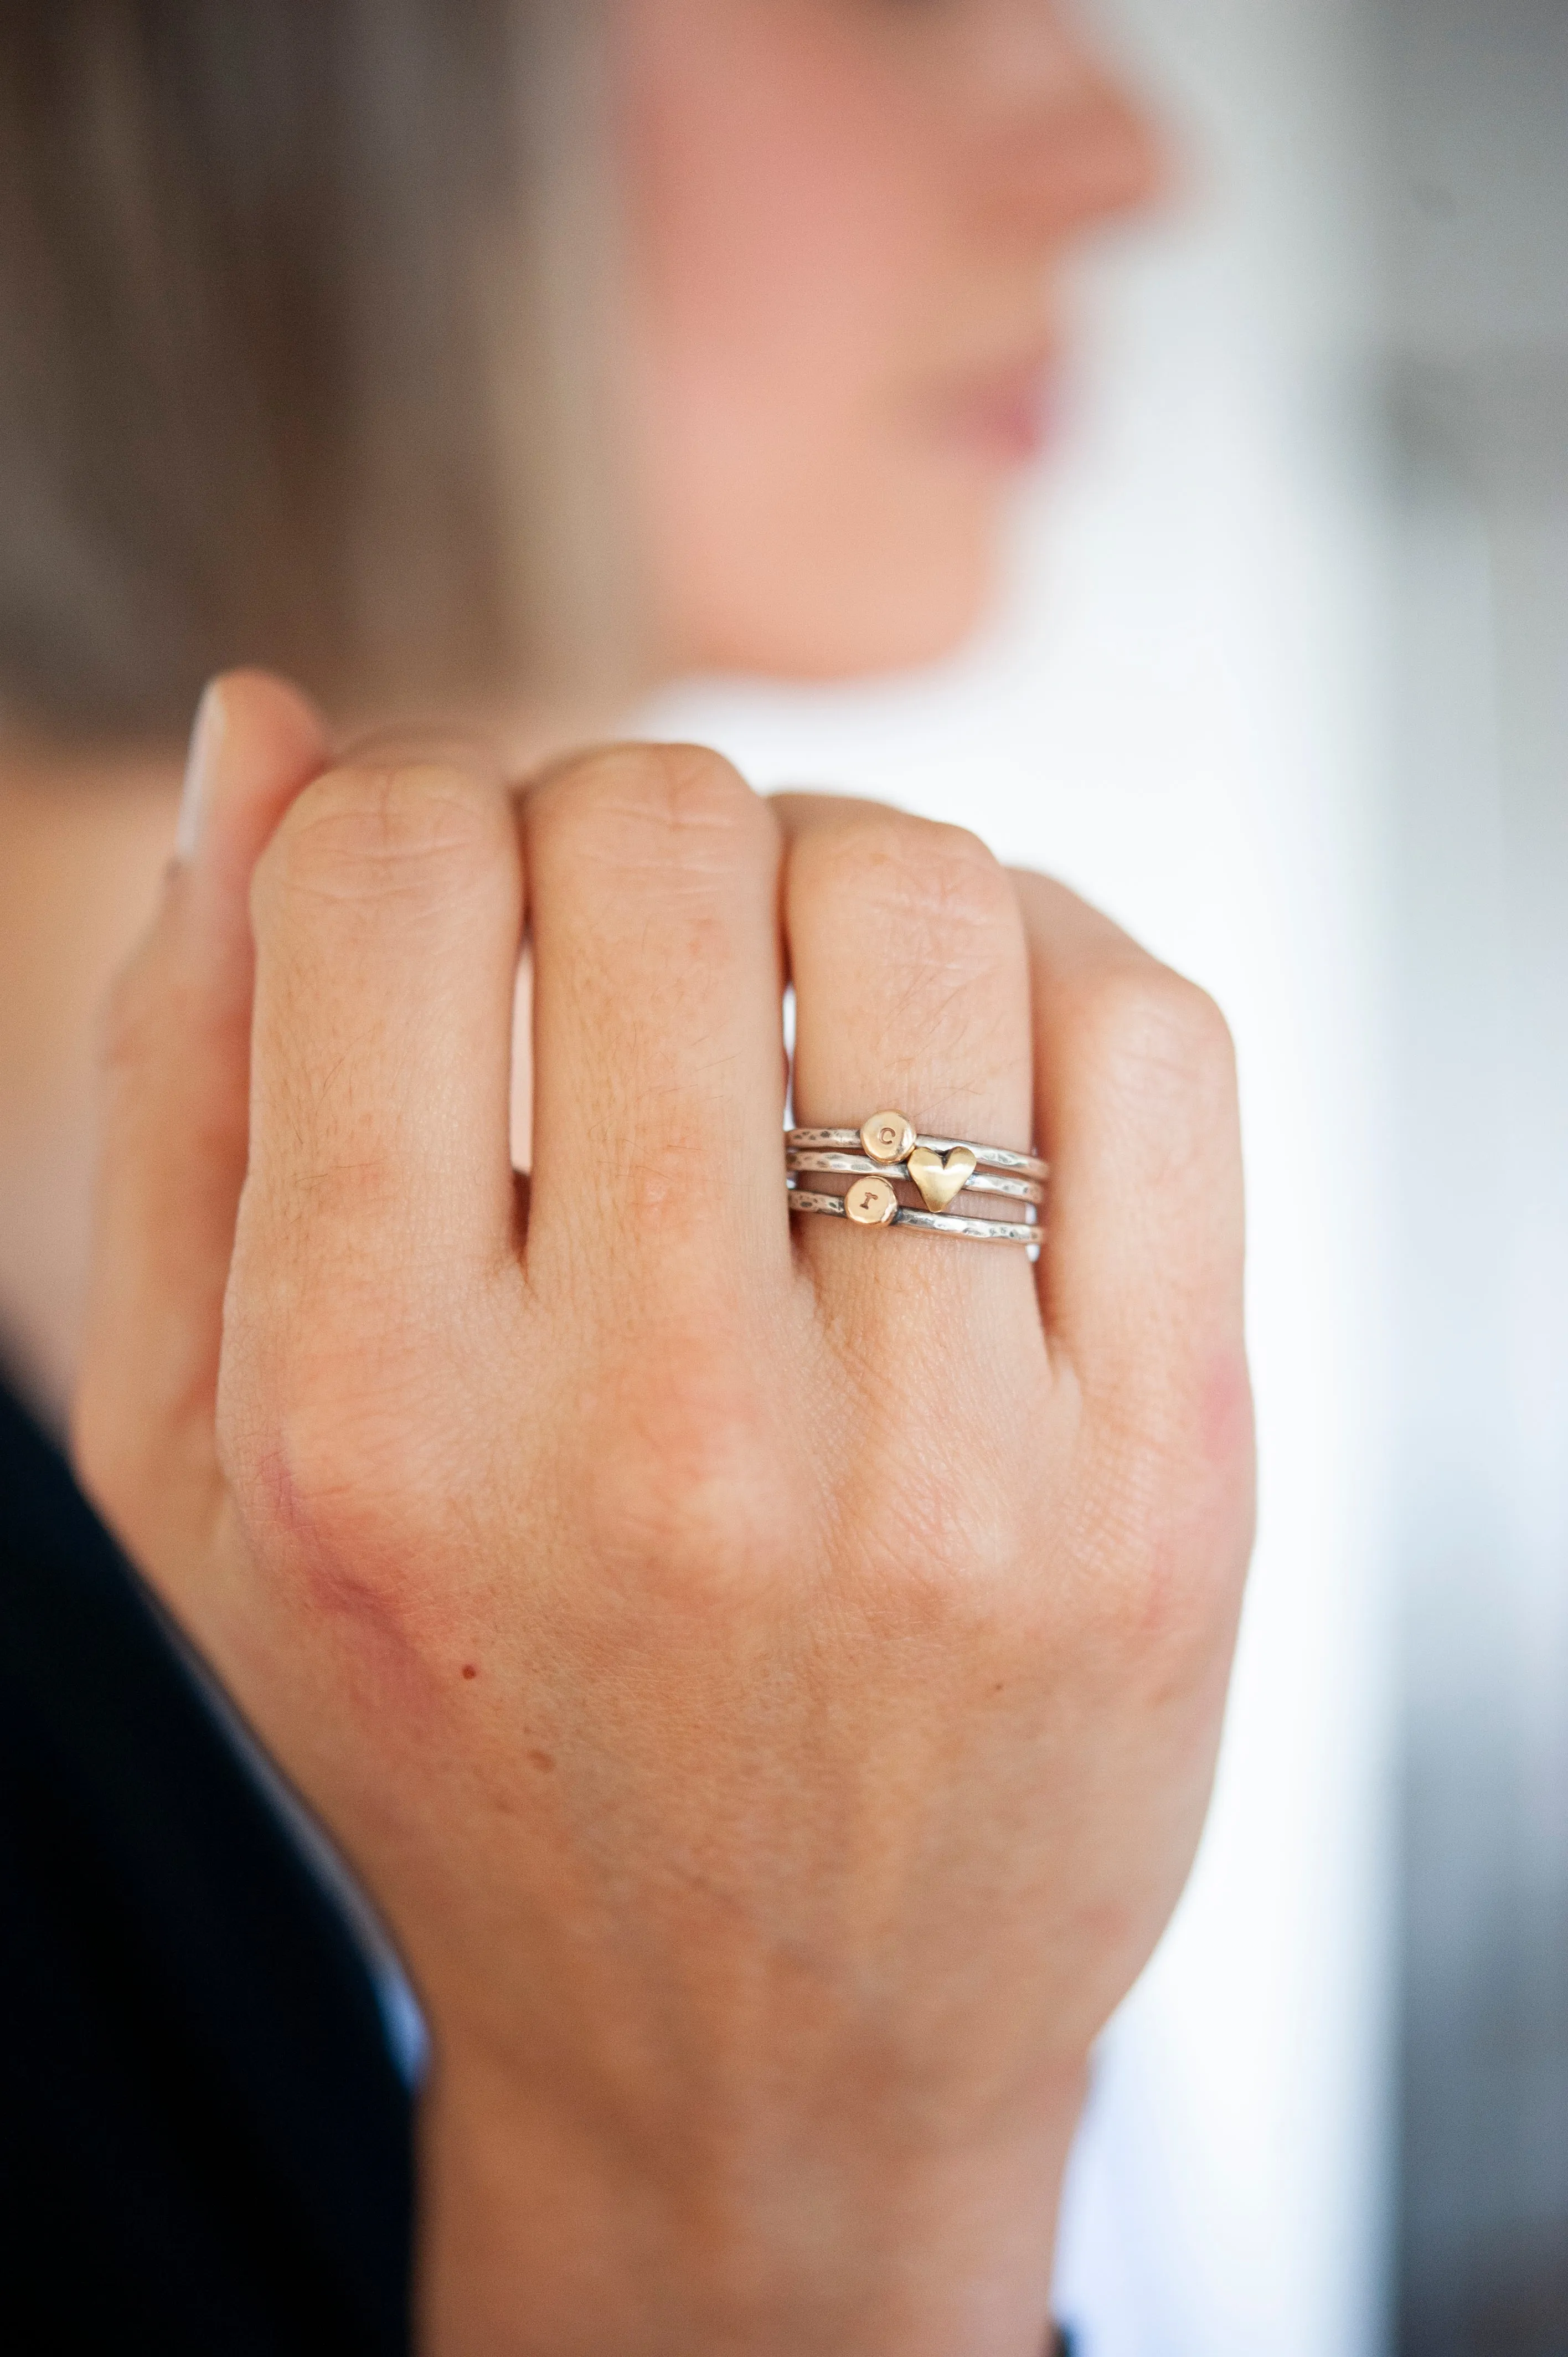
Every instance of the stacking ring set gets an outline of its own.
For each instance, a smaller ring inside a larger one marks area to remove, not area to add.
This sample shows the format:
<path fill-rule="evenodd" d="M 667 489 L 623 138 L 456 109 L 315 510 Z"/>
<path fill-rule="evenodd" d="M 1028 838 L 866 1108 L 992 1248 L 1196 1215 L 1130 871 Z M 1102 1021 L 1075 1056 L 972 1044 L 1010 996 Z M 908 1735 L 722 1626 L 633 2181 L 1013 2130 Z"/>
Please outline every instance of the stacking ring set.
<path fill-rule="evenodd" d="M 1022 1245 L 1031 1262 L 1039 1258 L 1038 1213 L 1049 1168 L 1046 1161 L 1018 1151 L 918 1133 L 907 1117 L 894 1110 L 873 1114 L 857 1128 L 790 1129 L 785 1133 L 786 1177 L 790 1211 L 843 1218 L 862 1228 L 905 1226 L 971 1241 Z M 953 1214 L 948 1208 L 961 1194 L 1003 1197 L 1024 1206 L 1022 1219 L 994 1220 Z M 801 1175 L 844 1174 L 854 1181 L 843 1194 L 818 1192 L 799 1185 Z M 918 1193 L 923 1210 L 900 1200 L 894 1181 L 908 1182 Z"/>

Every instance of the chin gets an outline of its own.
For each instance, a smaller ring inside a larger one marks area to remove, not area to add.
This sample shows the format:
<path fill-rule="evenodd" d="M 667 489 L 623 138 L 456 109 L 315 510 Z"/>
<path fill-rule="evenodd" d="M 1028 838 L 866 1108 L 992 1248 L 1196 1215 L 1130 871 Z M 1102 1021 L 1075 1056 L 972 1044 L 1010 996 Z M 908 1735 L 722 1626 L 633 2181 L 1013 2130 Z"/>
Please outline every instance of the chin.
<path fill-rule="evenodd" d="M 751 580 L 682 637 L 691 654 L 683 669 L 806 683 L 839 682 L 920 669 L 958 652 L 991 610 L 999 589 L 1002 559 L 994 531 L 962 544 L 897 551 L 897 560 L 867 565 L 865 550 L 824 552 L 818 565 Z"/>

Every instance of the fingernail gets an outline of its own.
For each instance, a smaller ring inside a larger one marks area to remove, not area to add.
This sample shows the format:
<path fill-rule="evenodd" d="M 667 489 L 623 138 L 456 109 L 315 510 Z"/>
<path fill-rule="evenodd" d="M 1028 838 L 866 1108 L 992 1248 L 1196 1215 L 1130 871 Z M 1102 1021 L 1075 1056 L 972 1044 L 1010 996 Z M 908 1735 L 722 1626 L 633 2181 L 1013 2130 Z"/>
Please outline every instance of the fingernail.
<path fill-rule="evenodd" d="M 176 831 L 175 859 L 185 864 L 194 858 L 199 842 L 203 813 L 223 734 L 222 697 L 218 682 L 210 683 L 202 694 L 193 726 Z"/>

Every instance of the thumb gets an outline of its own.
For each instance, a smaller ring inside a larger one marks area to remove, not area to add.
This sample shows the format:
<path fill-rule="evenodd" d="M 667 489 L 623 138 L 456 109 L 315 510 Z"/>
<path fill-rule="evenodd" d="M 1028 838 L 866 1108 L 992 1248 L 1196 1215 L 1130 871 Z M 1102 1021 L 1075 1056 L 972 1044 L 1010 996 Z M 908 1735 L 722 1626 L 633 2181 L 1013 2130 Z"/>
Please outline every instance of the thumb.
<path fill-rule="evenodd" d="M 253 960 L 247 904 L 252 869 L 285 808 L 329 758 L 323 723 L 296 690 L 258 673 L 236 673 L 212 682 L 196 716 L 175 856 L 153 926 L 114 989 L 105 1017 L 101 1060 L 100 1153 L 86 1331 L 73 1418 L 73 1447 L 81 1479 L 131 1553 L 150 1567 L 167 1556 L 169 1538 L 204 1527 L 219 1495 L 213 1424 L 223 1298 L 247 1155 L 249 1053 Z"/>

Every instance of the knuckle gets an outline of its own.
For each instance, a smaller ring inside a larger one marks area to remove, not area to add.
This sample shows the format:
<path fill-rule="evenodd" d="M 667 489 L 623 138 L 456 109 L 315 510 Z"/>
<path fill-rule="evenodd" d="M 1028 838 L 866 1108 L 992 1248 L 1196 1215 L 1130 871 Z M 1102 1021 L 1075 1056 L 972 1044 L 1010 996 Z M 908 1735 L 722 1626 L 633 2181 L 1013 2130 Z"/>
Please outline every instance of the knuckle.
<path fill-rule="evenodd" d="M 310 1353 L 278 1346 L 260 1331 L 239 1336 L 242 1346 L 220 1383 L 217 1435 L 220 1462 L 246 1526 L 266 1559 L 286 1566 L 315 1610 L 405 1629 L 417 1620 L 440 1549 L 439 1514 L 433 1507 L 447 1491 L 439 1460 L 441 1430 L 423 1397 L 424 1381 L 411 1352 L 403 1372 L 395 1349 L 377 1353 L 373 1381 L 367 1378 L 364 1353 L 349 1337 L 323 1337 Z"/>
<path fill-rule="evenodd" d="M 660 1372 L 656 1384 L 631 1380 L 607 1398 L 607 1445 L 596 1446 L 590 1433 L 582 1489 L 594 1530 L 594 1553 L 613 1573 L 691 1609 L 757 1587 L 788 1547 L 794 1510 L 778 1445 L 779 1414 L 765 1383 L 745 1372 L 754 1355 L 745 1337 L 731 1330 L 698 1331 L 689 1323 L 661 1331 L 652 1351 Z"/>
<path fill-rule="evenodd" d="M 770 836 L 773 823 L 767 806 L 723 756 L 700 745 L 637 743 L 610 746 L 583 756 L 552 779 L 532 797 L 531 823 L 542 833 L 569 832 L 574 848 L 615 867 L 639 871 L 674 865 L 699 873 L 727 874 Z"/>
<path fill-rule="evenodd" d="M 252 1402 L 241 1410 L 231 1401 L 220 1425 L 220 1445 L 226 1473 L 250 1521 L 269 1531 L 316 1540 L 361 1534 L 365 1502 L 376 1495 L 376 1484 L 344 1448 L 338 1402 L 297 1383 L 263 1403 Z"/>
<path fill-rule="evenodd" d="M 263 903 L 298 896 L 348 902 L 407 897 L 421 899 L 444 897 L 492 866 L 498 843 L 509 825 L 503 796 L 492 782 L 472 772 L 435 760 L 389 757 L 361 761 L 328 773 L 306 788 L 289 809 L 257 866 L 256 891 Z"/>
<path fill-rule="evenodd" d="M 984 944 L 1014 912 L 1011 887 L 1003 867 L 981 839 L 961 826 L 918 819 L 891 810 L 877 810 L 859 816 L 822 842 L 822 867 L 813 880 L 832 897 L 846 899 L 902 931 L 940 932 L 946 939 Z"/>
<path fill-rule="evenodd" d="M 1230 1028 L 1215 1001 L 1206 991 L 1168 967 L 1148 961 L 1117 966 L 1098 981 L 1082 1010 L 1081 1036 L 1105 1079 L 1173 1111 L 1182 1108 L 1203 1118 L 1234 1099 L 1236 1085 L 1235 1054 Z"/>
<path fill-rule="evenodd" d="M 851 1493 L 855 1503 L 848 1519 L 864 1535 L 855 1553 L 864 1590 L 908 1625 L 977 1631 L 989 1624 L 1007 1591 L 1013 1568 L 1026 1556 L 1030 1534 L 1021 1502 L 1005 1481 L 960 1480 L 950 1464 L 910 1465 L 902 1440 L 890 1434 L 879 1463 L 874 1453 Z"/>

